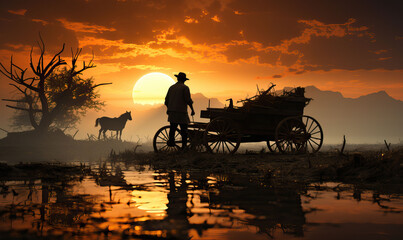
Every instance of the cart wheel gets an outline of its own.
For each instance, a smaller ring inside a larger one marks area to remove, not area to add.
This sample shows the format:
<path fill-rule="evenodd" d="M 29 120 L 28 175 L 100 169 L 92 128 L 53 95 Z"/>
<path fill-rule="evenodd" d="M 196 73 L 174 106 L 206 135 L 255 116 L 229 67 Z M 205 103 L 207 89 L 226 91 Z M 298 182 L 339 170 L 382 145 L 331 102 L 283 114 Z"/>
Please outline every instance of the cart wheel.
<path fill-rule="evenodd" d="M 207 126 L 204 133 L 204 144 L 207 150 L 213 153 L 221 153 L 232 154 L 236 152 L 240 145 L 242 135 L 239 129 L 230 119 L 222 118 L 216 118 L 211 121 Z"/>
<path fill-rule="evenodd" d="M 281 121 L 277 126 L 275 132 L 276 145 L 277 145 L 279 151 L 283 153 L 294 154 L 303 152 L 306 141 L 306 135 L 305 126 L 303 122 L 301 121 L 301 117 L 287 117 Z"/>
<path fill-rule="evenodd" d="M 180 133 L 179 129 L 176 129 L 175 134 L 175 146 L 168 146 L 167 141 L 168 143 L 170 126 L 164 126 L 157 131 L 153 139 L 153 144 L 154 152 L 158 153 L 163 152 L 167 153 L 172 152 L 176 152 L 180 150 L 182 146 L 182 137 Z"/>
<path fill-rule="evenodd" d="M 265 143 L 267 143 L 268 148 L 270 151 L 270 152 L 274 153 L 278 153 L 279 151 L 278 147 L 277 146 L 276 141 L 269 141 L 269 140 Z"/>
<path fill-rule="evenodd" d="M 307 153 L 315 153 L 319 151 L 322 145 L 323 141 L 323 132 L 321 127 L 317 120 L 309 116 L 308 116 L 303 115 L 301 119 L 305 126 L 306 132 L 306 142 L 305 149 Z"/>

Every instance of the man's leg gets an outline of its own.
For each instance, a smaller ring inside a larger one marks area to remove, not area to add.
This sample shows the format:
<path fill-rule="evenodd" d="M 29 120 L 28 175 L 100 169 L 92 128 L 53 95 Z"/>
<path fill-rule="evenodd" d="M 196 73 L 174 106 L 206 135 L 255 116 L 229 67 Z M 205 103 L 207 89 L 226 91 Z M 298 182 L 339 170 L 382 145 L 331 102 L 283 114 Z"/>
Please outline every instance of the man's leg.
<path fill-rule="evenodd" d="M 168 146 L 175 146 L 175 137 L 176 131 L 178 124 L 176 123 L 170 123 L 170 129 L 169 133 Z"/>
<path fill-rule="evenodd" d="M 185 149 L 187 145 L 188 131 L 188 124 L 180 124 L 182 139 L 182 149 Z"/>

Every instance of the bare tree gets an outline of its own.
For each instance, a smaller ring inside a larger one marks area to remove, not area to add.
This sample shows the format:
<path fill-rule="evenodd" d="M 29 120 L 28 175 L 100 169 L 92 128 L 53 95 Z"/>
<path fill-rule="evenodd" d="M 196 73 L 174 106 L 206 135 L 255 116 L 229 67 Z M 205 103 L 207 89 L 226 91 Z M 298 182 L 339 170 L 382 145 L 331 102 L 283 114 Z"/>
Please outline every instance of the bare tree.
<path fill-rule="evenodd" d="M 60 57 L 65 48 L 65 43 L 60 51 L 55 54 L 48 63 L 44 63 L 45 51 L 45 45 L 41 37 L 39 44 L 40 54 L 38 61 L 34 65 L 33 56 L 33 47 L 30 53 L 30 68 L 33 73 L 33 77 L 27 77 L 27 72 L 28 68 L 22 68 L 13 63 L 13 58 L 11 57 L 9 69 L 0 62 L 0 72 L 13 82 L 9 84 L 16 88 L 22 97 L 15 99 L 2 99 L 5 101 L 17 103 L 14 105 L 5 105 L 8 107 L 19 111 L 23 111 L 27 112 L 31 124 L 34 129 L 41 133 L 46 133 L 49 129 L 50 125 L 61 115 L 67 111 L 73 108 L 77 109 L 85 105 L 85 100 L 81 99 L 77 99 L 75 93 L 77 89 L 76 78 L 86 70 L 95 67 L 92 58 L 87 64 L 84 60 L 81 68 L 77 67 L 77 62 L 82 49 L 72 50 L 71 66 L 65 68 L 62 77 L 64 87 L 57 94 L 49 91 L 49 87 L 52 83 L 58 68 L 68 63 Z M 87 81 L 87 90 L 86 94 L 93 94 L 94 89 L 102 85 L 111 84 L 109 83 L 95 84 L 91 81 Z"/>

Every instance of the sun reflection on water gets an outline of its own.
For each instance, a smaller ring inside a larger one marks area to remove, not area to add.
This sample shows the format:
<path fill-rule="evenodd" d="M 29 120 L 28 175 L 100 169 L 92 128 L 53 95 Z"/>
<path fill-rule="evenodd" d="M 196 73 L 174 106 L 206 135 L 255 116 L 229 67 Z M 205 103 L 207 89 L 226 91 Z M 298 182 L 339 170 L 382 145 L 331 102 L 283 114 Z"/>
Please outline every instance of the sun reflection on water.
<path fill-rule="evenodd" d="M 160 213 L 159 216 L 163 216 L 166 214 L 163 214 L 167 208 L 167 204 L 168 202 L 166 193 L 157 191 L 155 188 L 153 192 L 150 192 L 140 191 L 136 190 L 131 192 L 132 197 L 131 199 L 135 204 L 135 206 L 139 209 L 144 210 L 149 213 L 156 213 L 154 214 Z"/>

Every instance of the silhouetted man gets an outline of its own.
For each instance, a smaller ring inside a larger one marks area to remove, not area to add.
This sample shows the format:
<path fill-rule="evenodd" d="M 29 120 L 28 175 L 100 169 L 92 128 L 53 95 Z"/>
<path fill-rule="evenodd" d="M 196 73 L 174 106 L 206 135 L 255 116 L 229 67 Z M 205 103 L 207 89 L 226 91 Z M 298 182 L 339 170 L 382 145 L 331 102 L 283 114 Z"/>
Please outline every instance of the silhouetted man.
<path fill-rule="evenodd" d="M 171 86 L 168 91 L 165 100 L 165 104 L 167 107 L 168 120 L 170 123 L 170 130 L 169 135 L 168 146 L 175 146 L 175 132 L 179 124 L 182 137 L 182 149 L 186 148 L 187 142 L 187 129 L 190 122 L 187 110 L 187 106 L 191 107 L 190 108 L 192 117 L 195 113 L 193 107 L 193 102 L 191 98 L 189 87 L 185 85 L 185 81 L 189 80 L 184 72 L 180 72 L 175 76 L 177 79 L 177 83 Z"/>

